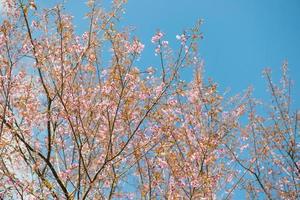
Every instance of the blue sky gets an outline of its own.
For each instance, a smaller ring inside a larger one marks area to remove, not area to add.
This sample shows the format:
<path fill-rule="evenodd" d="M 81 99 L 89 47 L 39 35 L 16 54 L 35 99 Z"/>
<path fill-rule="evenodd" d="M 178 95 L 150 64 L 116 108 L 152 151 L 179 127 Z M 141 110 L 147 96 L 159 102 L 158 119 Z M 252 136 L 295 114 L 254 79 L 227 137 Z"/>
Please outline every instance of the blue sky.
<path fill-rule="evenodd" d="M 200 53 L 206 64 L 205 70 L 207 76 L 211 77 L 218 82 L 222 89 L 230 87 L 233 93 L 237 93 L 251 85 L 255 87 L 255 95 L 261 98 L 265 98 L 265 81 L 262 79 L 261 72 L 266 66 L 272 68 L 274 76 L 279 77 L 281 64 L 284 60 L 288 60 L 292 78 L 295 82 L 294 95 L 294 100 L 300 99 L 300 83 L 297 79 L 300 75 L 300 1 L 296 0 L 253 0 L 249 1 L 243 0 L 146 0 L 129 0 L 127 7 L 127 11 L 124 17 L 125 22 L 136 27 L 136 33 L 142 40 L 147 41 L 146 46 L 150 45 L 149 39 L 155 30 L 159 28 L 166 33 L 170 38 L 174 38 L 176 34 L 181 32 L 185 28 L 191 27 L 197 19 L 201 18 L 205 20 L 203 27 L 204 39 L 200 45 Z M 184 76 L 191 76 L 190 73 Z M 149 56 L 145 56 L 147 60 Z"/>
<path fill-rule="evenodd" d="M 296 0 L 253 0 L 249 1 L 243 0 L 129 0 L 126 6 L 126 12 L 123 16 L 121 22 L 123 26 L 131 25 L 136 28 L 134 34 L 139 37 L 146 46 L 139 65 L 145 65 L 149 66 L 156 62 L 153 51 L 154 47 L 151 43 L 150 40 L 155 31 L 159 29 L 166 33 L 166 38 L 175 43 L 175 35 L 182 32 L 184 29 L 192 27 L 196 20 L 200 18 L 205 20 L 202 30 L 204 33 L 204 38 L 200 45 L 200 52 L 201 56 L 205 61 L 205 71 L 206 77 L 210 77 L 219 83 L 221 92 L 230 87 L 233 95 L 240 92 L 251 85 L 255 88 L 254 95 L 259 98 L 269 98 L 266 94 L 266 85 L 261 73 L 265 67 L 272 68 L 274 77 L 278 80 L 280 73 L 281 65 L 284 60 L 288 60 L 291 77 L 295 82 L 293 93 L 294 105 L 299 108 L 300 103 L 295 101 L 300 98 L 300 83 L 297 79 L 300 75 L 300 1 Z M 82 20 L 86 8 L 82 1 L 69 0 L 67 10 L 75 16 L 75 21 L 80 31 L 84 31 Z M 188 79 L 193 75 L 188 73 L 183 76 Z"/>

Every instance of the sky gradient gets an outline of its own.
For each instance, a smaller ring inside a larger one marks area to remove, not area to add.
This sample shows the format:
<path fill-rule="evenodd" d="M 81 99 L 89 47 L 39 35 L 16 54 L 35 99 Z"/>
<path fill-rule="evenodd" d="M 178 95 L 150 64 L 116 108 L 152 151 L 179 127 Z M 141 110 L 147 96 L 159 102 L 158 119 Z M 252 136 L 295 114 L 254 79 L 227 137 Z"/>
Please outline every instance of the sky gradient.
<path fill-rule="evenodd" d="M 293 95 L 294 103 L 294 108 L 299 108 L 300 103 L 295 101 L 300 98 L 300 81 L 297 80 L 300 74 L 300 1 L 296 0 L 254 0 L 248 1 L 232 0 L 129 0 L 126 6 L 126 12 L 123 16 L 121 22 L 121 26 L 134 26 L 136 29 L 134 33 L 145 45 L 145 49 L 139 62 L 137 65 L 148 66 L 155 64 L 158 59 L 154 55 L 154 46 L 150 41 L 155 31 L 159 29 L 166 34 L 166 39 L 169 40 L 171 45 L 175 45 L 176 41 L 175 36 L 184 30 L 193 26 L 197 19 L 204 19 L 205 22 L 202 28 L 204 34 L 204 38 L 200 44 L 200 54 L 205 62 L 205 70 L 206 78 L 211 77 L 219 84 L 221 92 L 230 87 L 232 96 L 244 90 L 249 86 L 255 87 L 254 94 L 256 97 L 266 99 L 270 97 L 266 95 L 266 83 L 262 76 L 262 70 L 267 67 L 272 68 L 274 79 L 278 80 L 280 76 L 281 66 L 284 60 L 288 60 L 291 77 L 294 81 Z M 74 20 L 79 32 L 84 31 L 83 18 L 86 8 L 84 4 L 85 1 L 69 0 L 66 9 L 75 16 Z M 186 73 L 183 78 L 190 79 L 192 75 L 191 73 Z M 111 1 L 104 1 L 105 4 Z"/>
<path fill-rule="evenodd" d="M 293 102 L 294 108 L 299 108 L 300 103 L 295 101 L 300 98 L 300 81 L 297 80 L 300 75 L 300 0 L 253 0 L 249 1 L 235 0 L 129 0 L 126 6 L 126 12 L 123 16 L 121 22 L 121 26 L 134 26 L 137 30 L 133 33 L 144 43 L 146 47 L 138 64 L 143 67 L 155 65 L 158 59 L 154 57 L 154 45 L 149 42 L 155 31 L 159 29 L 165 33 L 167 38 L 170 42 L 171 46 L 176 44 L 175 36 L 180 33 L 185 29 L 193 26 L 197 19 L 204 19 L 205 22 L 202 28 L 204 34 L 204 38 L 201 42 L 200 47 L 200 54 L 205 62 L 205 72 L 206 78 L 211 77 L 219 84 L 221 92 L 228 88 L 231 88 L 231 96 L 244 90 L 251 85 L 255 88 L 254 93 L 255 97 L 265 99 L 270 97 L 266 93 L 266 85 L 264 80 L 261 75 L 262 70 L 267 67 L 272 69 L 275 80 L 279 80 L 281 64 L 284 60 L 288 60 L 291 77 L 294 81 L 293 96 Z M 85 4 L 86 0 L 64 0 L 67 2 L 66 6 L 66 10 L 74 16 L 74 22 L 77 27 L 78 34 L 86 30 L 86 20 L 83 19 L 87 9 Z M 50 7 L 63 0 L 53 0 L 49 1 L 36 0 L 37 5 L 41 5 L 41 7 Z M 188 79 L 192 78 L 192 73 L 185 73 L 183 78 Z M 111 0 L 103 0 L 104 4 L 108 4 Z"/>
<path fill-rule="evenodd" d="M 272 68 L 273 74 L 275 79 L 279 77 L 281 65 L 285 59 L 288 61 L 291 75 L 295 82 L 294 93 L 294 101 L 300 98 L 300 82 L 297 80 L 300 76 L 300 1 L 294 0 L 285 1 L 281 0 L 253 0 L 249 1 L 231 0 L 158 0 L 129 0 L 123 23 L 127 23 L 136 27 L 136 33 L 142 40 L 146 42 L 146 47 L 151 46 L 149 39 L 155 30 L 159 28 L 166 33 L 168 38 L 172 39 L 185 28 L 192 27 L 198 18 L 202 18 L 205 22 L 203 26 L 204 38 L 200 45 L 200 52 L 201 56 L 205 61 L 205 69 L 207 77 L 211 77 L 218 82 L 221 88 L 231 88 L 233 93 L 240 92 L 252 84 L 255 89 L 255 95 L 260 98 L 265 98 L 265 81 L 262 79 L 261 72 L 266 66 Z M 295 102 L 299 108 L 299 103 Z M 146 59 L 149 59 L 146 54 Z"/>

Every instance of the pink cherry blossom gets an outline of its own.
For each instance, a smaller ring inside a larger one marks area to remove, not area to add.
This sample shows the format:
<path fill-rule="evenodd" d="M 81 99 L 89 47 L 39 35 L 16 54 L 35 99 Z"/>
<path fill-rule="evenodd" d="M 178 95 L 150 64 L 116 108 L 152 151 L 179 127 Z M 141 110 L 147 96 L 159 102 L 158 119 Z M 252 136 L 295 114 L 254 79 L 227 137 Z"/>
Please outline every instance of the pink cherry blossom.
<path fill-rule="evenodd" d="M 152 44 L 153 43 L 157 43 L 164 35 L 162 32 L 158 31 L 151 39 Z"/>

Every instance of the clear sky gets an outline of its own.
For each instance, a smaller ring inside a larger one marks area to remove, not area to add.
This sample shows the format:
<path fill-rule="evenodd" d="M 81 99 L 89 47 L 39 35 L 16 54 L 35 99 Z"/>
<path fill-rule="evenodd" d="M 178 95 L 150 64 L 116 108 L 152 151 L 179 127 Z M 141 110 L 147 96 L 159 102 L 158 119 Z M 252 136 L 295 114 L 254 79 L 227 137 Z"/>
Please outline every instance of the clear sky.
<path fill-rule="evenodd" d="M 221 89 L 230 88 L 233 94 L 240 92 L 251 85 L 255 88 L 255 96 L 259 98 L 266 98 L 266 89 L 265 82 L 261 74 L 262 70 L 266 67 L 272 68 L 274 76 L 278 79 L 282 62 L 288 59 L 291 77 L 295 82 L 293 96 L 294 94 L 294 105 L 299 108 L 300 104 L 300 80 L 297 80 L 300 76 L 300 0 L 294 0 L 179 0 L 129 0 L 126 6 L 126 12 L 123 17 L 122 24 L 136 27 L 135 35 L 137 35 L 146 46 L 139 65 L 153 65 L 155 59 L 153 51 L 154 47 L 150 41 L 152 35 L 159 29 L 166 33 L 166 38 L 175 43 L 175 35 L 182 32 L 184 29 L 192 27 L 196 20 L 200 18 L 205 20 L 203 27 L 204 39 L 201 43 L 200 48 L 201 57 L 205 60 L 205 70 L 206 76 L 212 78 L 219 83 Z M 82 31 L 85 29 L 81 25 L 85 7 L 82 0 L 69 0 L 67 9 L 75 15 L 75 22 Z M 184 74 L 185 78 L 189 79 L 192 74 Z"/>
<path fill-rule="evenodd" d="M 234 93 L 238 92 L 246 88 L 250 85 L 254 85 L 256 97 L 265 97 L 265 81 L 262 79 L 261 72 L 266 66 L 272 68 L 274 76 L 279 76 L 281 64 L 284 60 L 288 60 L 292 78 L 295 82 L 294 95 L 294 100 L 300 99 L 300 80 L 296 80 L 300 77 L 300 0 L 203 0 L 129 0 L 126 15 L 124 16 L 126 23 L 136 26 L 136 33 L 143 41 L 147 42 L 146 47 L 151 46 L 149 39 L 153 33 L 158 28 L 165 32 L 170 38 L 174 38 L 176 34 L 181 32 L 185 28 L 191 27 L 198 18 L 204 18 L 205 22 L 203 26 L 204 38 L 200 46 L 200 53 L 206 64 L 205 69 L 207 76 L 211 77 L 219 83 L 222 88 L 231 88 Z"/>

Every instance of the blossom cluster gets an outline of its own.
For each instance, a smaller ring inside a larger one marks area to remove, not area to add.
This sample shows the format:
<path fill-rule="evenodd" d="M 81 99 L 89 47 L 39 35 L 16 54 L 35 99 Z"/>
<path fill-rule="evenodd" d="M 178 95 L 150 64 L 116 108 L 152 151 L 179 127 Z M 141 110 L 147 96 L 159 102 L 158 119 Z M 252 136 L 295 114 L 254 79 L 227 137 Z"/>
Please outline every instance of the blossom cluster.
<path fill-rule="evenodd" d="M 145 45 L 140 42 L 139 40 L 135 39 L 134 39 L 132 44 L 128 43 L 130 42 L 125 42 L 125 45 L 124 45 L 127 52 L 130 53 L 137 54 L 141 54 L 145 46 Z"/>

